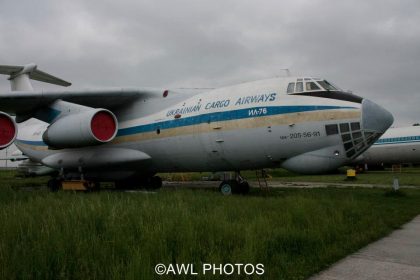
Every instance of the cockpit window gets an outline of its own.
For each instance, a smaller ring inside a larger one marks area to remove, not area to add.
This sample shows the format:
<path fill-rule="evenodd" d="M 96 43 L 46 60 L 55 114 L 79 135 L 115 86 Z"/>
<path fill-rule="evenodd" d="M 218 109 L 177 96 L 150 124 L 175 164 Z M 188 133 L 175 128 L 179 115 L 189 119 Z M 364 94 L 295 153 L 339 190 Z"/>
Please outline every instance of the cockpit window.
<path fill-rule="evenodd" d="M 296 91 L 294 92 L 303 92 L 303 82 L 297 82 L 296 85 Z"/>
<path fill-rule="evenodd" d="M 319 86 L 317 85 L 313 82 L 306 82 L 306 91 L 320 90 Z"/>
<path fill-rule="evenodd" d="M 317 81 L 319 85 L 320 85 L 326 90 L 331 91 L 335 91 L 339 90 L 327 81 L 325 80 L 322 81 Z"/>
<path fill-rule="evenodd" d="M 290 84 L 289 82 L 287 89 L 287 93 L 293 93 L 294 92 L 294 88 L 295 84 L 296 83 L 292 82 Z"/>
<path fill-rule="evenodd" d="M 325 93 L 323 94 L 329 94 L 325 92 L 332 91 L 341 91 L 338 87 L 331 83 L 326 80 L 321 79 L 317 78 L 311 78 L 305 77 L 303 78 L 296 78 L 295 82 L 293 80 L 288 83 L 287 88 L 287 93 L 290 94 L 298 94 L 302 95 L 306 92 L 310 92 L 312 94 L 319 94 L 314 92 L 319 92 L 321 91 Z"/>

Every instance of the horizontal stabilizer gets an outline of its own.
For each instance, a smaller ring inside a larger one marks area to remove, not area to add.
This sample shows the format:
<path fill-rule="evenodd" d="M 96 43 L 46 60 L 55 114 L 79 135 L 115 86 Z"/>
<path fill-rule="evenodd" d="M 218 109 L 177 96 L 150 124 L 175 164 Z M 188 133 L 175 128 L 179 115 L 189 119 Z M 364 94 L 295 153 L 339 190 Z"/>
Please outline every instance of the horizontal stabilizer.
<path fill-rule="evenodd" d="M 9 80 L 12 80 L 19 76 L 23 74 L 27 74 L 29 78 L 35 80 L 47 83 L 63 86 L 67 87 L 71 85 L 71 83 L 54 76 L 42 71 L 37 69 L 37 65 L 33 64 L 29 64 L 24 66 L 18 66 L 0 65 L 0 74 L 10 75 Z"/>
<path fill-rule="evenodd" d="M 24 67 L 20 66 L 14 66 L 0 65 L 0 74 L 9 75 L 13 75 L 11 74 L 17 73 L 23 70 Z"/>
<path fill-rule="evenodd" d="M 35 70 L 35 71 L 31 73 L 30 77 L 31 79 L 47 83 L 63 86 L 67 87 L 71 85 L 71 83 L 49 74 L 39 70 Z"/>

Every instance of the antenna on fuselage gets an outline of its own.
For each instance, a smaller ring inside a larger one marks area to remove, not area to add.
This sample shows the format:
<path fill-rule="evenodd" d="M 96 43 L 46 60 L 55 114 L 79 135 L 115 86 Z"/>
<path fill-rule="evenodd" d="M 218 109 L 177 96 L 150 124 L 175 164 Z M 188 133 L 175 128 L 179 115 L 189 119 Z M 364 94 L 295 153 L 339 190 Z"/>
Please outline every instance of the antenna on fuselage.
<path fill-rule="evenodd" d="M 285 72 L 287 77 L 290 77 L 291 75 L 291 73 L 289 69 L 287 68 L 282 68 L 284 69 L 279 69 Z"/>

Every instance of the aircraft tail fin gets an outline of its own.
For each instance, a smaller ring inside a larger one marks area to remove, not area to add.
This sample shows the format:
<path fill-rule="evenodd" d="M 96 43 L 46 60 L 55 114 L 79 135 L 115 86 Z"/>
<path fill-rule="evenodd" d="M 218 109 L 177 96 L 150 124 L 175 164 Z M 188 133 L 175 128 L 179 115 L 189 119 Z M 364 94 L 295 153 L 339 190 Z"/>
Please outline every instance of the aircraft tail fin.
<path fill-rule="evenodd" d="M 11 84 L 11 91 L 32 91 L 33 89 L 32 85 L 29 79 L 31 79 L 47 83 L 63 86 L 69 86 L 72 84 L 68 82 L 52 75 L 37 69 L 37 65 L 32 63 L 24 66 L 18 66 L 0 65 L 0 74 L 9 75 L 9 79 Z"/>

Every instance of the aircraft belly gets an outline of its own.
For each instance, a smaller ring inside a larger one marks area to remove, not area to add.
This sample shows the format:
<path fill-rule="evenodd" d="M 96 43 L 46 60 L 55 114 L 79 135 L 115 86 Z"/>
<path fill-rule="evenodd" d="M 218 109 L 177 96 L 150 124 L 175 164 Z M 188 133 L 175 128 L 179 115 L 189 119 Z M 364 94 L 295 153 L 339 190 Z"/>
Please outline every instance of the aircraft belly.
<path fill-rule="evenodd" d="M 154 167 L 160 171 L 201 171 L 210 170 L 214 171 L 227 170 L 237 170 L 261 168 L 279 165 L 282 161 L 306 151 L 316 150 L 329 145 L 334 141 L 338 141 L 333 137 L 326 138 L 321 123 L 307 124 L 292 128 L 288 126 L 261 127 L 246 129 L 241 129 L 224 131 L 223 126 L 219 126 L 212 132 L 178 136 L 151 141 L 145 141 L 137 148 L 151 155 Z M 291 139 L 290 134 L 294 131 L 306 131 L 319 132 L 318 139 Z"/>

